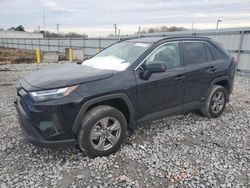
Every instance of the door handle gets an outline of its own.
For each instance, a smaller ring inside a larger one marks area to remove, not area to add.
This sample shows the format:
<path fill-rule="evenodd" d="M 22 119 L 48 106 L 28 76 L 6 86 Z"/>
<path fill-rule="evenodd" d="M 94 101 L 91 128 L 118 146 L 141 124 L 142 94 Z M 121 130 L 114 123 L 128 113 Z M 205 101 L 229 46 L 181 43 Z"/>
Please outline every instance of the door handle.
<path fill-rule="evenodd" d="M 177 76 L 174 78 L 176 81 L 180 81 L 184 79 L 186 77 L 184 75 L 181 75 Z"/>
<path fill-rule="evenodd" d="M 207 68 L 207 71 L 210 72 L 215 72 L 216 70 L 217 69 L 213 66 L 211 66 Z"/>

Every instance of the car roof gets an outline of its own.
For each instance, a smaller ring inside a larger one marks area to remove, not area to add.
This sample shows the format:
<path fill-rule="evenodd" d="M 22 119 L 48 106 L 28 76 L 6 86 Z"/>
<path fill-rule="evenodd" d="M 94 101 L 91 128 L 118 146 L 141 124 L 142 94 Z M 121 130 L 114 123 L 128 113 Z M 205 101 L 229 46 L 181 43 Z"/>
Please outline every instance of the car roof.
<path fill-rule="evenodd" d="M 210 38 L 206 37 L 189 36 L 181 36 L 183 37 L 177 36 L 172 36 L 170 37 L 147 37 L 137 38 L 129 39 L 125 39 L 125 41 L 137 42 L 148 43 L 156 43 L 161 41 L 165 41 L 173 39 L 176 40 L 200 40 L 204 39 L 206 40 L 210 40 Z"/>

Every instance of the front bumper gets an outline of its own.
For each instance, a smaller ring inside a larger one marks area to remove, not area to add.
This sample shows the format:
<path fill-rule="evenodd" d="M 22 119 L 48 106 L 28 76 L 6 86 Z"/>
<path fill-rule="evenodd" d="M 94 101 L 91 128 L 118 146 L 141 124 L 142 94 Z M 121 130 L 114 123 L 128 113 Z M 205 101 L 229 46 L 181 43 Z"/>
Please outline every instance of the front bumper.
<path fill-rule="evenodd" d="M 29 118 L 27 114 L 22 107 L 19 101 L 17 99 L 15 102 L 15 106 L 18 113 L 18 117 L 20 124 L 22 130 L 25 136 L 28 140 L 30 142 L 35 145 L 50 148 L 67 147 L 74 146 L 76 142 L 76 140 L 75 139 L 57 140 L 45 140 L 41 134 L 34 128 L 29 120 Z"/>
<path fill-rule="evenodd" d="M 17 98 L 15 102 L 15 106 L 18 113 L 18 116 L 21 128 L 24 134 L 30 142 L 36 145 L 44 147 L 48 147 L 53 148 L 73 146 L 76 143 L 75 134 L 72 133 L 72 127 L 77 114 L 81 106 L 82 97 L 75 92 L 66 97 L 56 100 L 54 100 L 37 103 L 32 99 L 26 90 L 21 86 L 25 85 L 27 89 L 27 85 L 18 83 L 16 87 L 17 89 Z"/>

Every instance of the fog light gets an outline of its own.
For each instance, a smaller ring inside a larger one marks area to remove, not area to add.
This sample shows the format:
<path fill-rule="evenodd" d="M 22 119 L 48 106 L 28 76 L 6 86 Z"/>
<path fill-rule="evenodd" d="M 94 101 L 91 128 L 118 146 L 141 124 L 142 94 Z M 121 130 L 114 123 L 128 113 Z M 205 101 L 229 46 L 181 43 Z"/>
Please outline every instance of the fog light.
<path fill-rule="evenodd" d="M 45 122 L 40 122 L 39 124 L 39 128 L 42 133 L 47 136 L 53 136 L 57 134 L 58 134 L 58 132 L 55 127 L 55 125 L 53 121 L 43 121 Z"/>

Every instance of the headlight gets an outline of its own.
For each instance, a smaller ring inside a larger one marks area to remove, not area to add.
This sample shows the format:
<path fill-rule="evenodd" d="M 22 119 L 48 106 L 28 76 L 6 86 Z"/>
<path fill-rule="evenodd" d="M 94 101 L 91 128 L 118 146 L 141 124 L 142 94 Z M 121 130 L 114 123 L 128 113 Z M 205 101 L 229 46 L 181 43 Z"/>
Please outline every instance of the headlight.
<path fill-rule="evenodd" d="M 50 100 L 57 99 L 67 96 L 75 90 L 78 86 L 72 86 L 68 87 L 62 88 L 48 90 L 38 91 L 31 92 L 29 93 L 33 99 L 37 102 L 45 101 Z"/>

